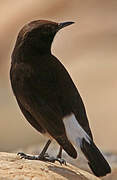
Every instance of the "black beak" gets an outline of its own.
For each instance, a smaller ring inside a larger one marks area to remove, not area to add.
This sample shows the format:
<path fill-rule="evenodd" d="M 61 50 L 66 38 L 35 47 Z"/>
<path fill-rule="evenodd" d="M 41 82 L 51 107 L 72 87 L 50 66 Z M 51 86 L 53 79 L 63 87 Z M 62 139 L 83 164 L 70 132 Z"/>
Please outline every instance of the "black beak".
<path fill-rule="evenodd" d="M 59 30 L 74 23 L 76 22 L 62 22 L 64 23 L 59 23 L 58 26 L 58 30 Z"/>

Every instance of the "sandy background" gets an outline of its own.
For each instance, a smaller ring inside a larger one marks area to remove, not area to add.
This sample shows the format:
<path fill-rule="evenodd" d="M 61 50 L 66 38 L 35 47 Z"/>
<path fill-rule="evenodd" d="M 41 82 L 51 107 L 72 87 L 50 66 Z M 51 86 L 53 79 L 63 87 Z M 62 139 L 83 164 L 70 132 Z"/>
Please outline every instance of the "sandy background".
<path fill-rule="evenodd" d="M 18 31 L 19 31 L 26 22 L 37 19 L 46 19 L 58 22 L 68 21 L 68 20 L 77 22 L 75 24 L 64 29 L 59 32 L 54 40 L 52 48 L 53 53 L 57 56 L 66 67 L 70 73 L 82 96 L 86 107 L 90 123 L 95 140 L 98 146 L 102 149 L 108 151 L 117 151 L 117 97 L 117 0 L 74 0 L 70 1 L 64 0 L 53 0 L 49 1 L 45 0 L 22 0 L 18 1 L 14 0 L 1 0 L 0 3 L 0 57 L 0 151 L 8 151 L 17 148 L 25 147 L 33 144 L 37 144 L 44 140 L 28 123 L 21 114 L 11 90 L 9 79 L 10 57 Z"/>

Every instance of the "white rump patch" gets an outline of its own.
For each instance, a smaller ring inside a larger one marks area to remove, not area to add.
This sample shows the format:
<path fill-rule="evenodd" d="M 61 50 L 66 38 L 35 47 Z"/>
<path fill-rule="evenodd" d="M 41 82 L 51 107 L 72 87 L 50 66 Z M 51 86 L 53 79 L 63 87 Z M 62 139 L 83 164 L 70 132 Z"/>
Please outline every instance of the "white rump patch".
<path fill-rule="evenodd" d="M 78 148 L 78 147 L 82 146 L 82 141 L 83 137 L 90 145 L 90 140 L 91 140 L 89 136 L 85 131 L 80 125 L 76 119 L 74 114 L 73 113 L 69 115 L 64 117 L 63 120 L 63 122 L 65 126 L 66 134 L 71 143 L 73 143 L 74 146 Z"/>

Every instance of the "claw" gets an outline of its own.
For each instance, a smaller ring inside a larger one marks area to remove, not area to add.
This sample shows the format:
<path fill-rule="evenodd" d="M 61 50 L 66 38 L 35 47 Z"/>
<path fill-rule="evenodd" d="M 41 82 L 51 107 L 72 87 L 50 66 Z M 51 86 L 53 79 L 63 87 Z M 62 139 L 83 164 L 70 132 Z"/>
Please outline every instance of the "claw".
<path fill-rule="evenodd" d="M 48 162 L 55 163 L 55 161 L 58 161 L 62 166 L 62 164 L 66 165 L 66 161 L 64 159 L 58 158 L 52 157 L 54 156 L 50 157 L 47 153 L 43 156 L 38 155 L 40 156 L 31 156 L 26 154 L 22 152 L 18 152 L 17 155 L 19 155 L 21 159 L 35 160 L 47 161 Z"/>
<path fill-rule="evenodd" d="M 26 154 L 22 152 L 18 152 L 17 155 L 20 156 L 20 159 L 25 159 L 26 155 Z"/>
<path fill-rule="evenodd" d="M 17 155 L 21 155 L 21 156 L 26 154 L 22 153 L 24 152 L 18 152 Z"/>
<path fill-rule="evenodd" d="M 26 154 L 22 152 L 20 152 L 16 154 L 20 156 L 20 159 L 27 159 L 31 160 L 35 160 L 39 157 L 33 156 L 31 156 Z"/>
<path fill-rule="evenodd" d="M 57 160 L 62 166 L 62 164 L 67 165 L 65 160 L 60 158 L 56 158 L 56 162 Z"/>

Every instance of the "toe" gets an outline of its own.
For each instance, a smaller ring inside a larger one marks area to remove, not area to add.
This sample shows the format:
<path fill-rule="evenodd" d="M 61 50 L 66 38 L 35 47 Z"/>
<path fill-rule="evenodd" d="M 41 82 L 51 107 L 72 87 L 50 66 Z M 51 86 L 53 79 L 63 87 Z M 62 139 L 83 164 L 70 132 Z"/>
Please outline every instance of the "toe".
<path fill-rule="evenodd" d="M 57 158 L 56 161 L 58 161 L 62 166 L 62 164 L 67 165 L 65 160 L 60 158 Z"/>

